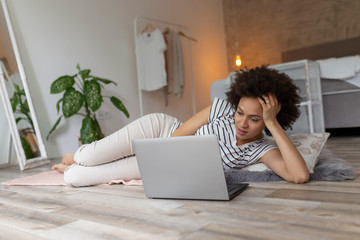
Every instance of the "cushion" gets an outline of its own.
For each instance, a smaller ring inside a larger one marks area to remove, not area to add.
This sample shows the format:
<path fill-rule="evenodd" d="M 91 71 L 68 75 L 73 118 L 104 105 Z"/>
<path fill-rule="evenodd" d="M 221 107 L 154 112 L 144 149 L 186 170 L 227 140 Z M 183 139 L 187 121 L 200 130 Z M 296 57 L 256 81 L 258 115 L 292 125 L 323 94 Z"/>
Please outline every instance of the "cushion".
<path fill-rule="evenodd" d="M 322 149 L 330 134 L 326 132 L 322 133 L 302 134 L 293 135 L 289 137 L 304 159 L 310 174 L 313 173 L 313 170 L 317 163 L 319 155 Z M 243 168 L 244 170 L 255 171 L 261 171 L 270 170 L 264 163 L 259 163 Z M 274 140 L 271 144 L 276 144 Z"/>

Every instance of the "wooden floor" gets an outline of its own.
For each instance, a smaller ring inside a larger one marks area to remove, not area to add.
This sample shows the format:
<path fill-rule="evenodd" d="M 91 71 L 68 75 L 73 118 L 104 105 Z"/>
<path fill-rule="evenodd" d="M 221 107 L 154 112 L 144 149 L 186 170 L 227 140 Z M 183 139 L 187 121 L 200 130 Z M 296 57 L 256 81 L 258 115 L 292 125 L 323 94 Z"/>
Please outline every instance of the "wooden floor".
<path fill-rule="evenodd" d="M 128 186 L 118 185 L 77 188 L 47 186 L 29 187 L 14 186 L 10 187 L 0 186 L 0 239 L 87 239 L 204 239 L 208 240 L 215 239 L 307 239 L 327 239 L 360 239 L 360 179 L 352 181 L 338 182 L 311 182 L 301 185 L 282 182 L 260 183 L 251 183 L 248 189 L 231 201 L 150 200 L 145 197 L 142 186 Z M 360 137 L 337 137 L 328 139 L 327 145 L 338 156 L 346 159 L 360 176 Z M 0 169 L 0 180 L 2 181 L 25 175 L 31 175 L 40 171 L 49 170 L 49 165 L 21 173 L 15 167 Z"/>

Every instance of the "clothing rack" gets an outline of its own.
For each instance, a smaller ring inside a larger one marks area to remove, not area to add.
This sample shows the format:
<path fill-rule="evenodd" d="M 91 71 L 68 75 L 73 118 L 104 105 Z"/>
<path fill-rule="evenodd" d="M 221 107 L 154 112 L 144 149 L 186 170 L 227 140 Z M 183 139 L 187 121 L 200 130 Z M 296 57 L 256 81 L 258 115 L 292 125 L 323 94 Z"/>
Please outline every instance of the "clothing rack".
<path fill-rule="evenodd" d="M 193 116 L 196 112 L 195 95 L 195 91 L 192 62 L 192 54 L 191 41 L 196 41 L 196 39 L 190 37 L 191 35 L 189 30 L 187 27 L 180 24 L 173 23 L 157 19 L 146 17 L 139 16 L 134 19 L 134 31 L 135 43 L 136 47 L 138 46 L 137 41 L 137 36 L 145 29 L 139 29 L 140 25 L 138 23 L 142 21 L 148 24 L 160 25 L 164 27 L 175 27 L 183 30 L 184 31 L 180 31 L 182 36 L 187 38 L 188 40 L 189 38 L 189 46 L 190 76 L 191 80 L 192 98 L 192 106 Z M 142 91 L 139 80 L 139 67 L 137 67 L 138 85 L 139 98 L 140 110 L 140 116 L 143 116 L 144 112 L 143 107 L 143 100 Z M 136 56 L 137 66 L 139 66 L 140 65 L 138 56 L 137 58 Z"/>

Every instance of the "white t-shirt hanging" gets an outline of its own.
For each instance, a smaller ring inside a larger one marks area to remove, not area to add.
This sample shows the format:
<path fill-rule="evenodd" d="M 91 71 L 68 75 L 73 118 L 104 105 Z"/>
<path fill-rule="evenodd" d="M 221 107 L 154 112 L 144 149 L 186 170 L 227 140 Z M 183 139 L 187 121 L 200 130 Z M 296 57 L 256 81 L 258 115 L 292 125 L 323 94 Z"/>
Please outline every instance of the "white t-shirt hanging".
<path fill-rule="evenodd" d="M 140 86 L 142 90 L 151 91 L 157 90 L 167 85 L 165 65 L 165 61 L 164 52 L 166 49 L 166 44 L 162 34 L 160 30 L 156 28 L 156 30 L 150 33 L 143 33 L 138 36 L 138 41 L 139 47 L 137 52 L 139 60 L 139 78 Z"/>

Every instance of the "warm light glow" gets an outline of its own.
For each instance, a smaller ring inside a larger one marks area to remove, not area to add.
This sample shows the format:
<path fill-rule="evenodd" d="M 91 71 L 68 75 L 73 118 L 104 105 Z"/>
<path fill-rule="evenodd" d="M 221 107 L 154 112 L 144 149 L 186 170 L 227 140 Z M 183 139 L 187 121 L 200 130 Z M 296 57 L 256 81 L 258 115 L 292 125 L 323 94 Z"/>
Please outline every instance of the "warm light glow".
<path fill-rule="evenodd" d="M 240 66 L 242 62 L 241 63 L 241 59 L 239 55 L 237 55 L 236 58 L 235 62 L 236 66 L 240 67 L 238 66 Z"/>

